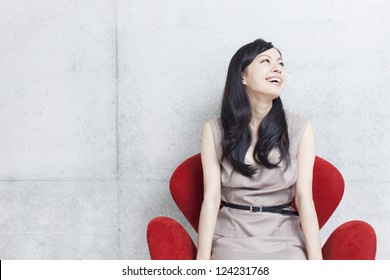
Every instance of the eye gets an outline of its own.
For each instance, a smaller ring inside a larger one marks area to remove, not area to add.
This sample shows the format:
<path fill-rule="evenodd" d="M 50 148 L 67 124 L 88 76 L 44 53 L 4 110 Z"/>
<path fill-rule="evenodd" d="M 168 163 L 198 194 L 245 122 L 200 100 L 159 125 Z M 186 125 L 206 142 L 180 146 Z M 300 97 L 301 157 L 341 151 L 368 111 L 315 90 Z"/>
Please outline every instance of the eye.
<path fill-rule="evenodd" d="M 279 65 L 283 67 L 285 66 L 284 63 L 285 62 L 280 62 Z"/>
<path fill-rule="evenodd" d="M 264 59 L 260 62 L 262 63 L 267 62 L 269 65 L 270 61 L 269 59 Z"/>

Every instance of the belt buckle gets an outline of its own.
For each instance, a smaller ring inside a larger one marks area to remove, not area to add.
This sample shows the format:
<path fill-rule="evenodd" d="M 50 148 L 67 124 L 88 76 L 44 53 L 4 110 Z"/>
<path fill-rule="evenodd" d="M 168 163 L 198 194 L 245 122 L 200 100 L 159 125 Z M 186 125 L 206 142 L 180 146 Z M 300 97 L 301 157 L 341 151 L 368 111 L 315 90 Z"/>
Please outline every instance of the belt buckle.
<path fill-rule="evenodd" d="M 248 206 L 250 207 L 249 211 L 252 212 L 262 212 L 262 206 Z"/>

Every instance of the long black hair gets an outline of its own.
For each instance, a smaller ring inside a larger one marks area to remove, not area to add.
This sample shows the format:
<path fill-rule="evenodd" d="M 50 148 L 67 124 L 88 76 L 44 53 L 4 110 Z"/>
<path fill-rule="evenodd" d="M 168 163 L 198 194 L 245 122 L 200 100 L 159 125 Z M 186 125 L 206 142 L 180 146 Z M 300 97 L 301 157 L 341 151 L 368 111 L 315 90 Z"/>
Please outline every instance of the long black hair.
<path fill-rule="evenodd" d="M 249 126 L 252 115 L 251 105 L 242 81 L 242 74 L 246 67 L 254 60 L 257 55 L 274 47 L 271 42 L 267 42 L 261 39 L 258 39 L 253 42 L 243 46 L 235 53 L 230 62 L 223 96 L 221 111 L 221 121 L 224 130 L 222 144 L 222 159 L 227 159 L 232 165 L 235 170 L 248 177 L 252 177 L 256 172 L 256 168 L 252 165 L 245 164 L 245 156 L 251 143 L 252 138 Z M 258 130 L 258 140 L 255 146 L 253 156 L 256 162 L 270 169 L 277 168 L 282 161 L 287 162 L 286 166 L 290 164 L 289 149 L 289 141 L 287 124 L 281 99 L 278 97 L 273 100 L 272 108 L 264 118 L 260 124 Z M 279 150 L 280 154 L 279 162 L 274 163 L 270 162 L 268 158 L 270 152 L 275 149 Z"/>

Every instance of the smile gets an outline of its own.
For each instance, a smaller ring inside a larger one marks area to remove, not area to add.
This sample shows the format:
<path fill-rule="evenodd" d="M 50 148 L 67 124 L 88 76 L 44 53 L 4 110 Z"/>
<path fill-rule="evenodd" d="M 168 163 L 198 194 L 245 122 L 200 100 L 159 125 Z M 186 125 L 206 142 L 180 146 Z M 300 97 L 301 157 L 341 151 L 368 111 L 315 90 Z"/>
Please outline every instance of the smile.
<path fill-rule="evenodd" d="M 276 77 L 268 77 L 270 78 L 266 78 L 266 82 L 267 81 L 275 85 L 276 85 L 280 86 L 282 82 L 282 80 L 280 78 Z"/>

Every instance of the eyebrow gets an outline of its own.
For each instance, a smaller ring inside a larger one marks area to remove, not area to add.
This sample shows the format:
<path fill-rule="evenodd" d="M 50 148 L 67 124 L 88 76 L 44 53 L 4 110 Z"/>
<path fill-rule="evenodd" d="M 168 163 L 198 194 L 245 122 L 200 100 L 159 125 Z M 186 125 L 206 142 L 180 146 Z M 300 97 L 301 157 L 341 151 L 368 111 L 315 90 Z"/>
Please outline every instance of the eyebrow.
<path fill-rule="evenodd" d="M 273 57 L 266 55 L 261 55 L 258 57 L 265 56 L 271 58 Z M 280 56 L 277 60 L 283 60 Z"/>

